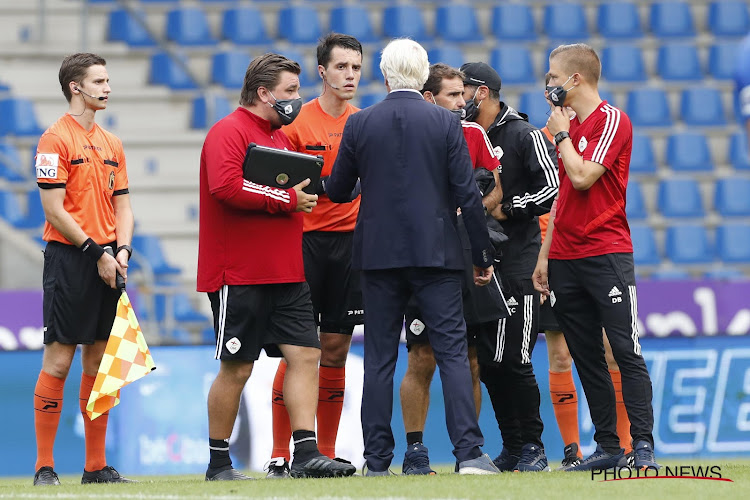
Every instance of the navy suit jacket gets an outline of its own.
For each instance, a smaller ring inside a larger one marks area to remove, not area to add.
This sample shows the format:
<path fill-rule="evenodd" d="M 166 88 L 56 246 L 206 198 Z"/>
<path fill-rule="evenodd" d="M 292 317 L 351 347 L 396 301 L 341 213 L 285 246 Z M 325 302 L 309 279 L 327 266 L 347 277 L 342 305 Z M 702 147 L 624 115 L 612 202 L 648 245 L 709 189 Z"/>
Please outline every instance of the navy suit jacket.
<path fill-rule="evenodd" d="M 419 93 L 408 91 L 390 92 L 383 101 L 350 116 L 345 126 L 337 158 L 326 186 L 326 193 L 333 202 L 348 202 L 358 177 L 361 183 L 361 204 L 354 234 L 352 264 L 354 269 L 373 270 L 409 267 L 434 267 L 459 270 L 465 267 L 456 219 L 456 208 L 460 206 L 472 246 L 472 257 L 475 265 L 485 268 L 492 264 L 494 253 L 490 243 L 479 192 L 474 180 L 471 160 L 459 119 L 450 111 L 425 101 Z"/>

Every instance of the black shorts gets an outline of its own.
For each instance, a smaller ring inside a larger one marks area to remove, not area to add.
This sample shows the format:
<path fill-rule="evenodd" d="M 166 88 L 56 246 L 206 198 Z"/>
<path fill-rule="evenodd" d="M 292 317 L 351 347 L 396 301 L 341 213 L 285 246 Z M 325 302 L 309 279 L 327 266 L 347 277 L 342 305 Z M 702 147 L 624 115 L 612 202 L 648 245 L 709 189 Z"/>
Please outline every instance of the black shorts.
<path fill-rule="evenodd" d="M 320 332 L 333 333 L 352 334 L 354 326 L 364 323 L 364 311 L 359 272 L 351 270 L 353 232 L 310 231 L 303 234 L 303 252 L 305 275 L 310 288 L 315 321 L 320 327 Z"/>
<path fill-rule="evenodd" d="M 257 360 L 263 348 L 270 357 L 282 357 L 278 344 L 284 344 L 320 348 L 320 344 L 314 320 L 309 288 L 306 282 L 296 283 L 264 284 L 260 285 L 225 285 L 217 291 L 208 293 L 212 308 L 216 341 L 215 359 L 253 361 Z"/>
<path fill-rule="evenodd" d="M 77 247 L 57 242 L 48 242 L 44 252 L 43 283 L 43 305 L 44 343 L 60 342 L 62 344 L 92 344 L 96 341 L 108 339 L 115 318 L 120 291 L 109 287 L 100 277 L 96 263 L 82 253 Z M 117 245 L 112 243 L 113 249 Z"/>
<path fill-rule="evenodd" d="M 553 311 L 548 297 L 542 305 L 541 303 L 539 321 L 539 333 L 543 333 L 547 331 L 560 332 L 561 330 Z"/>

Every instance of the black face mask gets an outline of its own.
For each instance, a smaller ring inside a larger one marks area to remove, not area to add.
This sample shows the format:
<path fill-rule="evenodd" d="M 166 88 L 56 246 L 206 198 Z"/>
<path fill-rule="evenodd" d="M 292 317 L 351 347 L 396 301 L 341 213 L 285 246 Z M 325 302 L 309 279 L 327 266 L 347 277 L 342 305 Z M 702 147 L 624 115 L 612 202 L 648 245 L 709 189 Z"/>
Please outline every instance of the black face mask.
<path fill-rule="evenodd" d="M 564 89 L 564 85 L 574 76 L 572 74 L 566 81 L 563 85 L 557 86 L 545 86 L 548 94 L 547 98 L 553 105 L 563 107 L 568 92 L 572 90 L 576 86 L 574 86 L 569 89 Z"/>
<path fill-rule="evenodd" d="M 269 90 L 269 94 L 275 99 L 275 104 L 267 103 L 275 109 L 280 118 L 283 125 L 288 125 L 292 123 L 298 115 L 301 109 L 303 102 L 303 98 L 280 100 L 276 99 L 274 95 Z"/>
<path fill-rule="evenodd" d="M 463 108 L 464 114 L 464 119 L 467 121 L 474 121 L 479 113 L 479 107 L 481 104 L 481 100 L 479 104 L 475 104 L 475 98 L 478 91 L 478 87 L 474 95 L 471 99 L 467 101 L 465 107 Z"/>

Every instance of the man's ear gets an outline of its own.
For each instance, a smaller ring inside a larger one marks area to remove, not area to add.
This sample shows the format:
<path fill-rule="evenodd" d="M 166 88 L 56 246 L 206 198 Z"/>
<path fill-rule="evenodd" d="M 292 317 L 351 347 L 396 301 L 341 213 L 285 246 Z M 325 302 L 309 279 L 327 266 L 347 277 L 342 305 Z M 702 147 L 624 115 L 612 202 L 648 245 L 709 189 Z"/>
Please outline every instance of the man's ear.
<path fill-rule="evenodd" d="M 423 94 L 423 96 L 424 100 L 429 102 L 432 103 L 434 99 L 434 97 L 431 91 L 425 91 Z"/>
<path fill-rule="evenodd" d="M 486 99 L 489 95 L 489 88 L 483 85 L 478 87 L 477 96 L 477 97 L 480 101 Z"/>

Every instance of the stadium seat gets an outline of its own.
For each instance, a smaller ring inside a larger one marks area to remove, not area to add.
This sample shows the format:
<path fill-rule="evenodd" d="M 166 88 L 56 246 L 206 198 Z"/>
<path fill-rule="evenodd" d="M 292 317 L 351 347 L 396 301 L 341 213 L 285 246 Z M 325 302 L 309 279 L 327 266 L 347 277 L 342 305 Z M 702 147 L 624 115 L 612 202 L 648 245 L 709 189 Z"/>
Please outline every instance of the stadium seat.
<path fill-rule="evenodd" d="M 262 13 L 256 8 L 252 6 L 240 6 L 242 7 L 230 8 L 225 10 L 222 15 L 221 32 L 223 38 L 237 45 L 262 45 L 271 43 L 263 19 Z"/>
<path fill-rule="evenodd" d="M 243 85 L 246 71 L 251 59 L 250 55 L 247 51 L 233 50 L 234 51 L 220 52 L 216 53 L 212 56 L 211 71 L 211 82 L 222 86 L 229 89 L 241 89 Z"/>
<path fill-rule="evenodd" d="M 435 47 L 428 51 L 428 59 L 431 65 L 438 62 L 446 64 L 457 69 L 466 61 L 465 57 L 461 49 L 455 45 L 447 45 L 443 46 Z M 380 73 L 378 69 L 378 74 Z"/>
<path fill-rule="evenodd" d="M 663 80 L 678 81 L 692 81 L 701 78 L 703 74 L 696 46 L 692 43 L 673 42 L 664 44 L 659 47 L 657 54 L 657 60 L 656 65 L 657 73 Z"/>
<path fill-rule="evenodd" d="M 193 99 L 192 104 L 191 128 L 196 129 L 202 129 L 209 128 L 219 120 L 229 114 L 235 109 L 228 99 L 222 95 L 202 95 Z"/>
<path fill-rule="evenodd" d="M 681 118 L 687 125 L 694 126 L 723 126 L 727 124 L 720 91 L 718 89 L 705 87 L 691 87 L 683 90 L 681 97 L 680 106 Z"/>
<path fill-rule="evenodd" d="M 492 10 L 492 17 L 490 29 L 491 36 L 495 37 L 501 41 L 535 41 L 537 37 L 532 9 L 527 5 L 520 3 L 508 3 L 495 6 Z"/>
<path fill-rule="evenodd" d="M 184 7 L 172 10 L 167 13 L 167 17 L 166 36 L 168 40 L 184 46 L 197 46 L 212 45 L 216 44 L 216 40 L 211 33 L 209 23 L 205 13 L 202 9 L 191 7 Z"/>
<path fill-rule="evenodd" d="M 533 58 L 530 51 L 526 46 L 520 45 L 505 45 L 494 49 L 490 54 L 490 64 L 498 73 L 501 77 L 503 85 L 530 84 L 537 81 L 534 70 L 533 63 Z"/>
<path fill-rule="evenodd" d="M 734 168 L 738 170 L 750 170 L 750 150 L 748 150 L 747 141 L 747 137 L 744 131 L 740 131 L 733 134 L 730 139 L 729 144 L 729 161 Z"/>
<path fill-rule="evenodd" d="M 656 270 L 650 274 L 649 278 L 653 280 L 666 281 L 682 281 L 691 279 L 690 273 L 683 269 L 669 268 L 667 269 L 660 269 Z"/>
<path fill-rule="evenodd" d="M 127 44 L 131 47 L 152 47 L 156 45 L 156 42 L 145 27 L 146 17 L 144 11 L 130 11 L 123 9 L 114 9 L 110 11 L 108 18 L 108 40 L 114 42 L 123 42 Z"/>
<path fill-rule="evenodd" d="M 615 95 L 610 91 L 601 87 L 599 89 L 599 94 L 602 100 L 614 106 L 617 106 L 616 101 Z"/>
<path fill-rule="evenodd" d="M 157 52 L 152 55 L 150 61 L 150 83 L 160 85 L 165 85 L 174 90 L 189 90 L 198 88 L 196 84 L 186 70 L 187 62 L 187 58 L 182 54 L 178 55 L 180 62 L 174 59 L 171 54 L 164 52 Z"/>
<path fill-rule="evenodd" d="M 715 0 L 709 5 L 707 26 L 714 36 L 722 36 L 741 37 L 746 35 L 750 30 L 750 14 L 746 1 L 738 0 Z"/>
<path fill-rule="evenodd" d="M 567 41 L 571 43 L 588 39 L 589 35 L 585 14 L 582 4 L 571 2 L 554 2 L 546 5 L 544 9 L 544 34 L 550 39 L 554 40 Z"/>
<path fill-rule="evenodd" d="M 19 152 L 10 142 L 0 141 L 0 178 L 10 182 L 22 182 L 28 180 L 23 174 L 24 170 Z"/>
<path fill-rule="evenodd" d="M 628 183 L 626 195 L 626 213 L 629 220 L 635 220 L 646 219 L 648 216 L 648 212 L 642 190 L 639 182 L 632 180 Z"/>
<path fill-rule="evenodd" d="M 340 33 L 345 33 L 355 37 L 362 43 L 370 43 L 378 40 L 374 32 L 372 23 L 367 9 L 358 5 L 343 5 L 331 9 L 330 16 L 330 31 Z"/>
<path fill-rule="evenodd" d="M 642 50 L 638 46 L 629 44 L 617 44 L 613 45 L 606 45 L 601 52 L 602 77 L 610 82 L 643 82 L 647 80 Z"/>
<path fill-rule="evenodd" d="M 25 193 L 26 201 L 26 208 L 24 216 L 22 220 L 16 222 L 14 226 L 20 229 L 26 229 L 41 228 L 45 221 L 46 217 L 42 206 L 40 194 L 38 189 L 34 188 Z"/>
<path fill-rule="evenodd" d="M 660 212 L 667 217 L 703 217 L 705 214 L 702 197 L 699 185 L 696 180 L 689 178 L 669 178 L 660 181 L 658 189 L 657 205 Z"/>
<path fill-rule="evenodd" d="M 632 125 L 638 127 L 668 127 L 672 125 L 672 120 L 667 96 L 665 91 L 657 88 L 650 88 L 646 87 L 632 90 L 628 94 L 626 112 L 631 119 Z"/>
<path fill-rule="evenodd" d="M 7 98 L 5 99 L 0 99 L 0 136 L 8 135 L 23 136 L 40 136 L 44 131 L 39 125 L 36 116 L 33 103 L 31 100 L 24 98 Z"/>
<path fill-rule="evenodd" d="M 316 43 L 322 32 L 317 9 L 308 5 L 293 5 L 280 9 L 278 16 L 278 23 L 277 28 L 279 37 L 285 39 L 291 43 L 300 44 Z"/>
<path fill-rule="evenodd" d="M 718 80 L 730 80 L 734 78 L 735 65 L 739 43 L 730 41 L 728 42 L 717 42 L 710 47 L 708 59 L 708 71 L 711 76 Z"/>
<path fill-rule="evenodd" d="M 646 224 L 631 224 L 630 229 L 634 252 L 633 253 L 634 263 L 638 266 L 647 266 L 658 265 L 661 259 L 653 229 Z"/>
<path fill-rule="evenodd" d="M 718 213 L 724 217 L 731 216 L 750 216 L 750 179 L 746 177 L 735 177 L 717 179 L 715 187 L 714 205 Z"/>
<path fill-rule="evenodd" d="M 307 60 L 304 55 L 300 50 L 289 48 L 291 49 L 278 49 L 275 51 L 293 61 L 296 61 L 301 67 L 301 73 L 299 76 L 301 86 L 303 90 L 316 85 L 322 81 L 317 73 L 317 63 L 315 66 L 315 71 L 313 72 L 307 62 Z"/>
<path fill-rule="evenodd" d="M 21 206 L 20 202 L 16 193 L 10 191 L 0 190 L 0 216 L 8 223 L 15 227 L 19 224 L 22 224 L 25 218 L 25 215 Z"/>
<path fill-rule="evenodd" d="M 737 269 L 729 268 L 721 267 L 723 268 L 712 269 L 708 271 L 703 274 L 703 278 L 705 279 L 717 281 L 743 281 L 747 279 L 743 273 Z"/>
<path fill-rule="evenodd" d="M 685 224 L 683 225 L 671 226 L 666 229 L 665 240 L 665 251 L 666 257 L 674 263 L 679 264 L 706 264 L 714 261 L 714 249 L 709 237 L 707 229 L 704 226 L 695 224 Z"/>
<path fill-rule="evenodd" d="M 435 25 L 437 34 L 443 39 L 447 41 L 465 43 L 483 41 L 483 36 L 480 29 L 475 10 L 471 5 L 463 4 L 446 4 L 437 8 Z"/>
<path fill-rule="evenodd" d="M 139 256 L 144 258 L 149 264 L 152 270 L 155 275 L 169 275 L 181 273 L 181 269 L 168 263 L 163 252 L 160 239 L 157 236 L 136 234 L 132 238 L 131 246 L 135 252 L 138 252 Z"/>
<path fill-rule="evenodd" d="M 649 135 L 634 133 L 633 136 L 630 169 L 630 174 L 656 174 L 656 165 L 651 138 Z"/>
<path fill-rule="evenodd" d="M 427 41 L 431 39 L 427 32 L 425 22 L 419 7 L 412 5 L 405 4 L 405 5 L 398 4 L 385 7 L 383 11 L 383 33 L 385 38 L 395 38 L 408 37 L 420 42 Z"/>
<path fill-rule="evenodd" d="M 549 116 L 549 112 L 550 108 L 543 94 L 540 90 L 530 90 L 522 93 L 520 97 L 518 111 L 527 114 L 531 124 L 539 128 L 545 127 Z"/>
<path fill-rule="evenodd" d="M 689 3 L 677 0 L 666 0 L 653 2 L 650 7 L 650 27 L 653 35 L 659 38 L 687 38 L 695 36 L 695 30 L 692 12 L 691 12 Z"/>
<path fill-rule="evenodd" d="M 154 294 L 155 320 L 161 322 L 166 320 L 168 316 L 168 307 L 171 307 L 173 316 L 176 321 L 183 323 L 208 323 L 210 319 L 194 308 L 188 296 L 183 292 L 177 291 L 173 293 L 158 293 Z M 179 290 L 179 286 L 175 284 L 175 289 Z"/>
<path fill-rule="evenodd" d="M 364 94 L 360 96 L 358 107 L 363 109 L 377 103 L 381 101 L 385 98 L 386 94 L 385 92 L 376 92 L 374 93 Z"/>
<path fill-rule="evenodd" d="M 715 168 L 712 160 L 708 141 L 705 135 L 693 132 L 674 133 L 668 137 L 665 157 L 665 161 L 670 168 L 677 171 L 702 172 L 710 172 Z"/>
<path fill-rule="evenodd" d="M 728 223 L 718 226 L 716 233 L 718 254 L 720 259 L 725 262 L 740 263 L 746 264 L 750 262 L 750 225 L 746 223 L 738 222 L 734 223 Z"/>
<path fill-rule="evenodd" d="M 622 1 L 618 2 L 609 2 L 601 4 L 598 8 L 597 13 L 597 24 L 599 33 L 606 38 L 629 39 L 634 39 L 641 38 L 643 34 L 637 5 L 629 1 Z"/>

